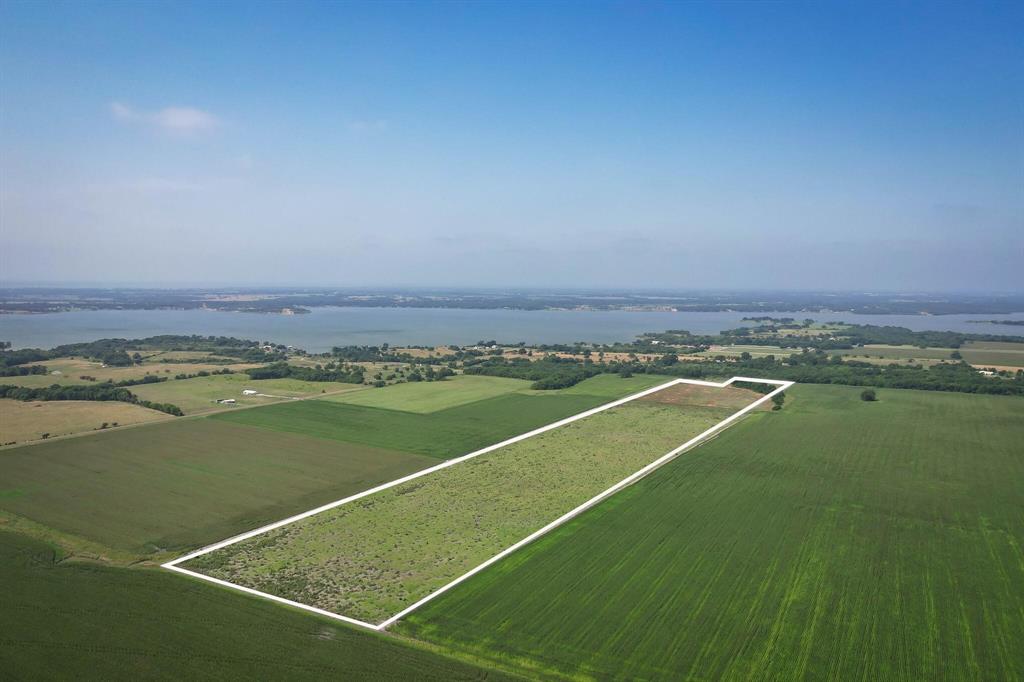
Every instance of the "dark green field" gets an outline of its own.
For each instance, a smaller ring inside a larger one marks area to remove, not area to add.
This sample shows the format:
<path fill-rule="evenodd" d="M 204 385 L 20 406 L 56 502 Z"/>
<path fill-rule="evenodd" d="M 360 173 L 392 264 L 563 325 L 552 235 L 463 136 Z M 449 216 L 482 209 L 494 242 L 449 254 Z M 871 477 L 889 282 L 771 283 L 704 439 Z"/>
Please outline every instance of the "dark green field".
<path fill-rule="evenodd" d="M 626 679 L 754 679 L 999 680 L 1024 678 L 1024 401 L 1014 398 L 881 389 L 878 403 L 860 402 L 858 388 L 797 386 L 781 412 L 754 415 L 573 522 L 417 611 L 398 627 L 402 633 L 547 674 Z"/>
<path fill-rule="evenodd" d="M 461 455 L 608 402 L 609 397 L 585 395 L 532 395 L 510 394 L 426 414 L 419 414 L 318 400 L 284 403 L 255 409 L 217 414 L 213 419 L 272 430 L 346 441 L 377 447 L 405 451 L 445 459 Z"/>
<path fill-rule="evenodd" d="M 11 533 L 0 533 L 0 675 L 7 680 L 103 679 L 145 680 L 304 680 L 503 680 L 504 676 L 325 619 L 154 569 L 125 569 L 61 561 L 49 545 Z"/>
<path fill-rule="evenodd" d="M 0 451 L 0 508 L 51 528 L 114 548 L 144 554 L 171 549 L 203 545 L 376 485 L 436 463 L 423 456 L 204 419 L 175 421 Z"/>

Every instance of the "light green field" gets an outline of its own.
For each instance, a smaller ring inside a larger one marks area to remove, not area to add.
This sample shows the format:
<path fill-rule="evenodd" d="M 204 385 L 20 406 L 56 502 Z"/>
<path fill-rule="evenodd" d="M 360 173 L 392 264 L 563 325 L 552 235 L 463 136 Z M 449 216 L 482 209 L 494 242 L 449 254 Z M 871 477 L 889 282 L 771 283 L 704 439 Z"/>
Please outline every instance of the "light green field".
<path fill-rule="evenodd" d="M 28 402 L 5 399 L 0 399 L 0 445 L 5 445 L 41 439 L 44 434 L 51 438 L 100 429 L 102 425 L 126 425 L 174 418 L 168 414 L 136 405 L 112 401 L 72 401 Z"/>
<path fill-rule="evenodd" d="M 598 414 L 261 535 L 186 562 L 184 566 L 226 580 L 369 622 L 379 622 L 433 591 L 723 419 L 732 409 L 644 403 L 637 401 Z"/>
<path fill-rule="evenodd" d="M 529 388 L 530 381 L 483 376 L 460 375 L 437 382 L 401 383 L 379 389 L 345 393 L 325 398 L 330 401 L 372 407 L 419 413 L 428 413 Z"/>
<path fill-rule="evenodd" d="M 271 403 L 319 394 L 361 390 L 368 387 L 356 384 L 329 382 L 309 382 L 289 378 L 254 381 L 245 374 L 238 373 L 169 381 L 161 383 L 133 386 L 128 389 L 144 400 L 176 404 L 187 414 L 196 414 L 231 407 L 215 401 L 229 398 L 237 401 L 236 406 L 251 406 Z M 241 392 L 246 389 L 259 391 L 262 395 L 245 396 Z"/>
<path fill-rule="evenodd" d="M 1021 680 L 1024 672 L 1024 398 L 881 389 L 876 403 L 861 402 L 858 387 L 798 385 L 791 389 L 783 411 L 756 414 L 587 513 L 410 614 L 397 628 L 400 634 L 426 639 L 446 648 L 516 666 L 532 677 L 612 680 Z"/>
<path fill-rule="evenodd" d="M 0 450 L 0 520 L 7 512 L 62 533 L 137 555 L 206 544 L 365 489 L 436 463 L 433 459 L 400 452 L 249 427 L 211 419 L 181 419 L 6 450 Z"/>
<path fill-rule="evenodd" d="M 745 351 L 754 357 L 763 357 L 769 355 L 773 355 L 778 358 L 782 358 L 794 353 L 798 353 L 800 349 L 788 348 L 784 348 L 777 346 L 743 345 L 738 344 L 718 347 L 712 350 L 705 351 L 685 356 L 689 357 L 712 358 L 719 355 L 723 355 L 727 357 L 737 357 Z"/>

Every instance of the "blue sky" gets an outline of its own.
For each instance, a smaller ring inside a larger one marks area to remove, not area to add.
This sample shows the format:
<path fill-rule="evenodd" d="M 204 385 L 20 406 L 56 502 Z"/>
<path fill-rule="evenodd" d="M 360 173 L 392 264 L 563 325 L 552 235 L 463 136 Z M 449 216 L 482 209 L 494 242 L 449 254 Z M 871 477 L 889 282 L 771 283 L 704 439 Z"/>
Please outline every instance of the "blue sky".
<path fill-rule="evenodd" d="M 1013 3 L 208 3 L 4 3 L 0 10 L 0 278 L 6 281 L 202 284 L 426 285 L 958 290 L 1022 290 L 1024 281 L 1024 11 Z"/>

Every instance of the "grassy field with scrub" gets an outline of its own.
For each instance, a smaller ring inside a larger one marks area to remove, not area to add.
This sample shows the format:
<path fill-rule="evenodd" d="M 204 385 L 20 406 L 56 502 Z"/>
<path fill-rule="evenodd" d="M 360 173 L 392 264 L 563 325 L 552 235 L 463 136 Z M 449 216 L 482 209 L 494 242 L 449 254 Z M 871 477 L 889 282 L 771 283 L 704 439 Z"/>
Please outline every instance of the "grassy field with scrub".
<path fill-rule="evenodd" d="M 369 622 L 381 621 L 453 579 L 735 412 L 735 406 L 688 405 L 685 393 L 672 391 L 666 400 L 630 402 L 370 496 L 193 559 L 182 566 L 210 575 Z M 755 401 L 759 395 L 738 389 L 717 389 L 722 393 L 737 394 L 742 405 Z"/>
<path fill-rule="evenodd" d="M 20 443 L 81 433 L 119 426 L 165 420 L 173 418 L 168 414 L 137 405 L 111 401 L 59 401 L 47 402 L 0 399 L 0 445 Z"/>

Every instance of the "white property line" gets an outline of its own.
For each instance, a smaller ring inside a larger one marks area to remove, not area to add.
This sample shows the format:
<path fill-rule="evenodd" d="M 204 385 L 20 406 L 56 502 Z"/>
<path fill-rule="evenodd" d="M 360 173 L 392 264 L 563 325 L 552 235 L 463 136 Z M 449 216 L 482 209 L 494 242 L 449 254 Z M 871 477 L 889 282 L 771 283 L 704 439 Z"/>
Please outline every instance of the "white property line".
<path fill-rule="evenodd" d="M 541 427 L 495 444 L 364 491 L 210 545 L 163 564 L 163 568 L 348 623 L 379 631 L 491 565 L 575 517 L 669 462 L 683 452 L 724 428 L 745 414 L 792 386 L 796 382 L 744 377 L 734 377 L 721 383 L 679 378 Z M 735 382 L 774 384 L 777 388 L 605 490 L 548 524 L 382 622 L 374 624 L 325 610 L 183 568 L 179 564 L 294 522 L 357 500 L 545 432 L 615 407 L 678 384 L 689 384 L 717 388 L 724 388 Z"/>

